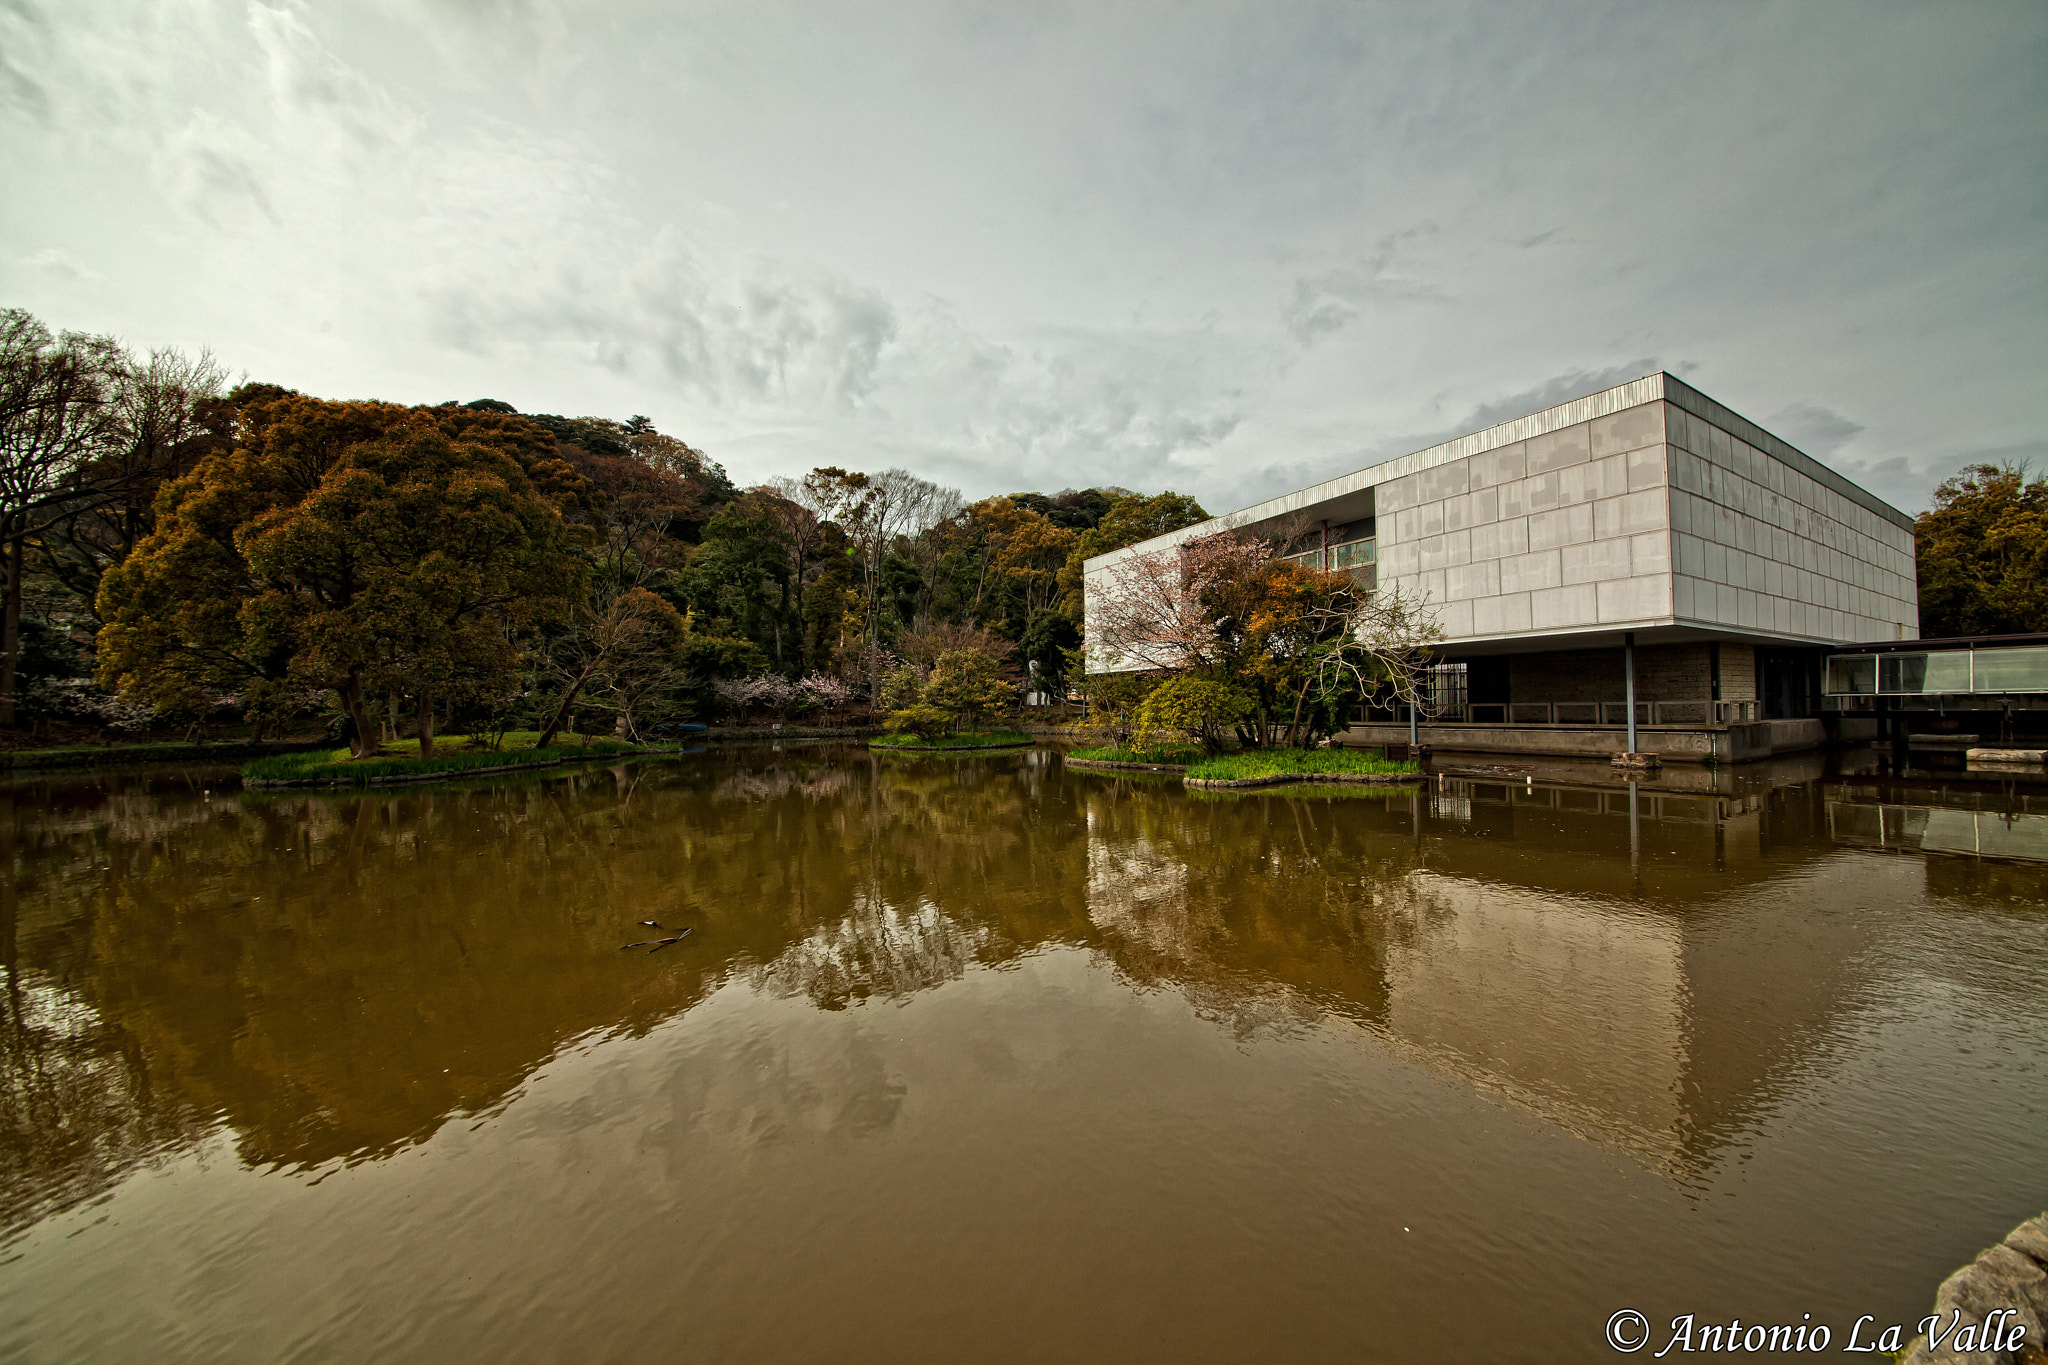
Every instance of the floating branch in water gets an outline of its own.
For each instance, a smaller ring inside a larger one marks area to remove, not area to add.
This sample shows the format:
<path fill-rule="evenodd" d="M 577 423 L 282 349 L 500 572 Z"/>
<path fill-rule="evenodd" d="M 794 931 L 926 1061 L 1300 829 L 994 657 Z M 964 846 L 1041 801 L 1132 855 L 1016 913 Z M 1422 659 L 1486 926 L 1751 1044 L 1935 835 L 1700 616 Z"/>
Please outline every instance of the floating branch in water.
<path fill-rule="evenodd" d="M 647 940 L 623 945 L 622 950 L 640 947 L 648 947 L 650 954 L 672 944 L 680 942 L 693 932 L 692 928 L 686 927 L 672 937 L 654 940 Z"/>

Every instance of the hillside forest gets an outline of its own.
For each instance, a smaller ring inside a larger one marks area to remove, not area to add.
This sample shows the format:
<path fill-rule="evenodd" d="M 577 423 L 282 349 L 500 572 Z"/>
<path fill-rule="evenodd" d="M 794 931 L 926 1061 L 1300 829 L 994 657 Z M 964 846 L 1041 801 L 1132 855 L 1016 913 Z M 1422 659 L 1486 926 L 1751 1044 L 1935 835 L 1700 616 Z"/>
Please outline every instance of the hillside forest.
<path fill-rule="evenodd" d="M 639 735 L 677 717 L 777 720 L 836 717 L 877 704 L 891 675 L 927 676 L 944 654 L 976 654 L 1014 691 L 1063 704 L 1080 642 L 1082 559 L 1206 518 L 1192 497 L 1105 487 L 973 500 L 902 470 L 821 469 L 741 487 L 716 460 L 646 420 L 531 414 L 492 398 L 425 406 L 317 399 L 271 383 L 234 384 L 215 358 L 167 349 L 133 355 L 111 338 L 53 332 L 32 315 L 0 313 L 0 542 L 6 568 L 4 640 L 0 640 L 0 730 L 16 743 L 49 743 L 96 729 L 126 735 L 196 733 L 238 721 L 273 734 L 318 723 L 360 737 L 510 727 Z"/>

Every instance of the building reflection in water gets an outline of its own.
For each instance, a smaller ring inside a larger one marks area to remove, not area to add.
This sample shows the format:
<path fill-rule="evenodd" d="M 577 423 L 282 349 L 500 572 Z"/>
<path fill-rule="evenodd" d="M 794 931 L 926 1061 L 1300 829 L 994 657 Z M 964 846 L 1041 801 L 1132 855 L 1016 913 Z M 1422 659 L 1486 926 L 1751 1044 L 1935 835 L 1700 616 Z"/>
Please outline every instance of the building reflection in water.
<path fill-rule="evenodd" d="M 940 761 L 822 749 L 735 753 L 429 793 L 257 796 L 209 790 L 206 775 L 22 782 L 0 791 L 11 876 L 2 900 L 7 996 L 0 1224 L 15 1230 L 217 1132 L 247 1166 L 307 1169 L 387 1157 L 460 1117 L 496 1114 L 536 1069 L 566 1049 L 650 1030 L 730 985 L 831 1010 L 925 991 L 1026 954 L 1066 947 L 1098 952 L 1137 991 L 1178 991 L 1200 1015 L 1249 1039 L 1273 1030 L 1347 1030 L 1684 1178 L 1752 1120 L 1874 970 L 1868 896 L 1919 887 L 1928 859 L 1869 859 L 1863 848 L 1944 848 L 1951 817 L 1972 821 L 1972 850 L 1986 849 L 1986 818 L 2031 831 L 2040 809 L 1992 812 L 1930 789 L 1901 804 L 1794 763 L 1732 779 L 1696 773 L 1637 791 L 1608 779 L 1446 780 L 1392 793 L 1297 788 L 1197 797 L 1171 783 L 1065 773 L 1054 754 Z M 885 1077 L 818 1105 L 878 1125 L 894 1113 Z M 697 930 L 679 949 L 621 952 L 644 918 Z M 1840 858 L 1865 858 L 1854 882 L 1830 874 Z M 1990 876 L 1988 864 L 1957 862 L 1946 877 Z"/>

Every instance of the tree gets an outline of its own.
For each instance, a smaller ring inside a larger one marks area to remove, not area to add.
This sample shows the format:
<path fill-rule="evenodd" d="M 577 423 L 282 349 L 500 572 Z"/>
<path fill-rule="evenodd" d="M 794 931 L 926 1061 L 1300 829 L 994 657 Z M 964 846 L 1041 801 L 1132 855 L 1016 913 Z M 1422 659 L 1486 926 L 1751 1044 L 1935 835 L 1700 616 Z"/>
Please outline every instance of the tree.
<path fill-rule="evenodd" d="M 1243 688 L 1257 701 L 1245 733 L 1249 743 L 1306 743 L 1335 728 L 1348 704 L 1365 692 L 1384 686 L 1411 703 L 1418 699 L 1424 649 L 1442 635 L 1423 603 L 1396 592 L 1373 592 L 1342 572 L 1328 572 L 1274 557 L 1270 543 L 1226 531 L 1113 561 L 1088 588 L 1085 645 L 1091 673 L 1138 670 L 1202 676 Z"/>
<path fill-rule="evenodd" d="M 1065 697 L 1069 657 L 1082 643 L 1081 634 L 1072 621 L 1056 610 L 1045 609 L 1033 612 L 1026 622 L 1019 647 L 1028 667 L 1035 665 L 1038 690 L 1058 698 Z"/>
<path fill-rule="evenodd" d="M 244 408 L 238 444 L 166 486 L 158 505 L 159 527 L 101 585 L 101 683 L 158 705 L 190 686 L 269 690 L 287 684 L 333 689 L 353 724 L 359 757 L 376 749 L 365 698 L 375 686 L 401 687 L 415 699 L 421 754 L 432 755 L 434 702 L 503 688 L 520 663 L 519 638 L 581 588 L 584 565 L 570 551 L 562 498 L 544 495 L 538 483 L 571 481 L 541 431 L 517 417 L 477 410 L 408 408 L 378 403 L 329 403 L 291 396 Z"/>
<path fill-rule="evenodd" d="M 0 593 L 0 725 L 12 726 L 16 719 L 16 676 L 19 668 L 23 591 L 28 541 L 82 502 L 101 496 L 86 479 L 86 470 L 106 452 L 115 435 L 108 400 L 123 358 L 112 339 L 68 333 L 58 338 L 30 314 L 18 309 L 0 310 L 0 565 L 4 565 L 6 585 Z"/>
<path fill-rule="evenodd" d="M 600 704 L 617 714 L 619 731 L 628 739 L 639 742 L 643 725 L 655 720 L 685 680 L 683 644 L 690 630 L 686 618 L 667 602 L 643 588 L 633 588 L 612 603 L 612 641 L 601 657 L 598 674 L 603 686 Z"/>
<path fill-rule="evenodd" d="M 126 558 L 154 526 L 152 505 L 162 484 L 192 469 L 202 457 L 225 449 L 231 441 L 236 407 L 224 394 L 226 373 L 208 352 L 189 357 L 172 348 L 158 348 L 139 362 L 121 354 L 108 377 L 102 451 L 80 464 L 74 496 L 56 507 L 35 543 L 37 563 L 90 609 L 105 571 Z"/>
<path fill-rule="evenodd" d="M 1255 705 L 1253 697 L 1239 688 L 1212 679 L 1179 677 L 1166 680 L 1146 695 L 1138 710 L 1137 730 L 1145 735 L 1174 734 L 1194 738 L 1211 754 L 1220 751 L 1226 734 L 1251 716 Z"/>
<path fill-rule="evenodd" d="M 1006 708 L 1014 695 L 1014 687 L 1000 676 L 996 664 L 985 654 L 976 651 L 960 650 L 940 654 L 922 690 L 922 703 L 952 714 L 959 724 L 971 726 Z"/>
<path fill-rule="evenodd" d="M 1921 635 L 1931 638 L 1967 635 L 2023 633 L 2048 630 L 2048 479 L 2028 477 L 2023 466 L 1969 466 L 1937 488 L 1934 507 L 1916 521 Z"/>
<path fill-rule="evenodd" d="M 553 686 L 554 702 L 535 747 L 547 748 L 568 722 L 588 689 L 601 688 L 608 694 L 599 702 L 618 712 L 624 731 L 633 739 L 648 708 L 683 684 L 687 673 L 688 621 L 673 606 L 645 588 L 629 585 L 622 591 L 600 591 L 569 608 L 567 628 L 553 636 L 539 656 L 542 674 Z"/>
<path fill-rule="evenodd" d="M 981 548 L 985 567 L 984 580 L 1000 590 L 1009 603 L 1014 604 L 1019 622 L 1056 604 L 1060 594 L 1059 576 L 1080 537 L 1075 531 L 1055 525 L 1050 519 L 1005 497 L 985 499 L 966 510 Z M 983 593 L 978 593 L 976 606 L 980 607 Z"/>
<path fill-rule="evenodd" d="M 1226 670 L 1231 662 L 1225 622 L 1241 623 L 1247 604 L 1223 602 L 1231 590 L 1260 575 L 1271 556 L 1261 542 L 1233 533 L 1220 533 L 1156 551 L 1129 554 L 1113 561 L 1088 588 L 1084 635 L 1092 672 L 1135 669 L 1181 672 Z"/>
<path fill-rule="evenodd" d="M 862 671 L 867 680 L 871 703 L 879 699 L 883 617 L 883 574 L 892 547 L 898 536 L 915 537 L 957 512 L 960 500 L 957 490 L 941 487 L 897 467 L 874 476 L 831 469 L 813 470 L 813 477 L 832 479 L 836 485 L 835 508 L 854 547 L 860 568 L 863 651 Z"/>
<path fill-rule="evenodd" d="M 1094 527 L 1079 533 L 1058 576 L 1063 609 L 1077 622 L 1083 614 L 1085 560 L 1209 520 L 1209 515 L 1192 496 L 1168 490 L 1151 496 L 1125 492 L 1113 501 Z"/>

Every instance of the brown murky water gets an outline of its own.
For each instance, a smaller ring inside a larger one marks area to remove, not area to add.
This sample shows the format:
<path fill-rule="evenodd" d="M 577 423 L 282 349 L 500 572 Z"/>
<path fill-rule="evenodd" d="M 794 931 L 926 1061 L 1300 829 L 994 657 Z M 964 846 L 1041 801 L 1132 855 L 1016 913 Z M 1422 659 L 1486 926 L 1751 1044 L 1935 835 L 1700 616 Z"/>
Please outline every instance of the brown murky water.
<path fill-rule="evenodd" d="M 1839 779 L 1813 764 L 1667 776 L 1635 793 L 1597 771 L 1399 791 L 1193 797 L 1173 785 L 1064 772 L 1055 753 L 925 760 L 825 749 L 732 752 L 465 789 L 364 795 L 241 795 L 204 773 L 31 781 L 0 789 L 6 1003 L 0 1119 L 0 1358 L 28 1361 L 1553 1361 L 1609 1359 L 1602 1326 L 1617 1309 L 1760 1322 L 1913 1321 L 1944 1274 L 2048 1200 L 2048 794 L 2006 781 Z M 696 932 L 677 948 L 621 951 L 645 918 Z"/>

